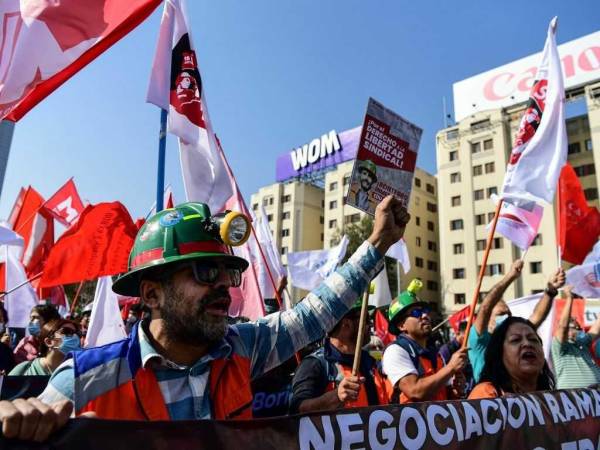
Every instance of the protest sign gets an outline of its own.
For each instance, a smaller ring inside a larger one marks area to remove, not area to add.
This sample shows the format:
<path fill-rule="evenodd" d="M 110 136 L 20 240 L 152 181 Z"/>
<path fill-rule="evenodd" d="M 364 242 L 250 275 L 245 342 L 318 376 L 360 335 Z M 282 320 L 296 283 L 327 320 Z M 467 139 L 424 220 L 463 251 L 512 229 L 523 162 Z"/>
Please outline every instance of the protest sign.
<path fill-rule="evenodd" d="M 408 204 L 416 161 L 418 147 L 422 133 L 421 129 L 385 107 L 370 97 L 348 192 L 344 203 L 353 206 L 369 214 L 374 215 L 376 205 L 388 195 L 392 194 L 399 198 L 406 208 Z"/>
<path fill-rule="evenodd" d="M 309 414 L 257 420 L 219 421 L 184 421 L 160 422 L 83 419 L 71 420 L 64 430 L 54 435 L 42 448 L 62 449 L 81 448 L 88 450 L 113 450 L 137 448 L 152 449 L 244 448 L 244 450 L 265 449 L 341 449 L 359 448 L 382 449 L 485 449 L 510 448 L 526 450 L 562 449 L 598 449 L 600 421 L 600 389 L 576 389 L 562 391 L 542 392 L 501 398 L 465 401 L 430 402 L 317 412 Z M 0 447 L 5 449 L 38 448 L 31 442 L 18 442 L 1 438 Z"/>

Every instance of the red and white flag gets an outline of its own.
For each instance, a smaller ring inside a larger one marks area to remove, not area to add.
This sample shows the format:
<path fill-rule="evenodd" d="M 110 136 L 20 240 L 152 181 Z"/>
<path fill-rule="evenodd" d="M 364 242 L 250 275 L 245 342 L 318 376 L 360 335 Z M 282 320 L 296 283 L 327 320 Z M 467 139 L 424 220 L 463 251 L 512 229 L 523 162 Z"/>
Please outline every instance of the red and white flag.
<path fill-rule="evenodd" d="M 547 38 L 525 113 L 522 118 L 506 171 L 503 188 L 503 194 L 541 200 L 552 203 L 560 172 L 567 159 L 567 136 L 565 123 L 564 102 L 565 97 L 561 64 L 556 45 L 555 36 L 557 21 L 556 16 L 549 24 Z"/>
<path fill-rule="evenodd" d="M 160 4 L 160 0 L 3 0 L 0 3 L 0 107 L 0 119 L 18 120 L 37 104 L 90 62 L 135 28 Z"/>
<path fill-rule="evenodd" d="M 496 231 L 508 239 L 524 251 L 529 247 L 537 235 L 543 213 L 543 208 L 534 201 L 526 199 L 507 197 L 503 201 L 496 227 Z M 492 227 L 490 222 L 488 228 Z"/>
<path fill-rule="evenodd" d="M 597 242 L 600 235 L 600 213 L 597 208 L 588 206 L 581 184 L 572 166 L 567 163 L 562 170 L 559 182 L 559 209 L 558 233 L 562 259 L 574 264 L 581 264 Z"/>
<path fill-rule="evenodd" d="M 179 137 L 181 167 L 187 200 L 207 203 L 212 213 L 221 211 L 227 201 L 234 193 L 225 167 L 218 150 L 217 140 L 212 128 L 207 109 L 205 95 L 186 13 L 185 0 L 166 0 L 162 18 L 160 32 L 147 95 L 148 102 L 168 111 L 167 131 Z"/>
<path fill-rule="evenodd" d="M 69 179 L 52 197 L 45 202 L 44 206 L 60 223 L 66 227 L 71 226 L 77 219 L 84 209 L 84 206 L 78 193 L 75 185 L 73 179 Z"/>

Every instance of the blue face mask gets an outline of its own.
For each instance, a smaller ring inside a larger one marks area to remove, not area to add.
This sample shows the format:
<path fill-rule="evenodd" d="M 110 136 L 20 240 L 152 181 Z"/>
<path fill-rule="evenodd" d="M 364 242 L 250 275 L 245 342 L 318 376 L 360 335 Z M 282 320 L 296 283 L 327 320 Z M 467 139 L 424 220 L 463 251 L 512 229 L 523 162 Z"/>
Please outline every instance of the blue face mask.
<path fill-rule="evenodd" d="M 28 330 L 29 334 L 36 337 L 39 336 L 40 332 L 40 326 L 39 321 L 35 320 L 37 321 L 30 322 L 28 326 Z"/>
<path fill-rule="evenodd" d="M 502 324 L 509 316 L 508 314 L 504 314 L 496 316 L 495 320 L 496 326 L 498 326 Z"/>
<path fill-rule="evenodd" d="M 71 336 L 66 336 L 62 337 L 62 342 L 58 349 L 62 354 L 66 355 L 71 352 L 81 350 L 80 342 L 80 338 L 76 334 Z"/>

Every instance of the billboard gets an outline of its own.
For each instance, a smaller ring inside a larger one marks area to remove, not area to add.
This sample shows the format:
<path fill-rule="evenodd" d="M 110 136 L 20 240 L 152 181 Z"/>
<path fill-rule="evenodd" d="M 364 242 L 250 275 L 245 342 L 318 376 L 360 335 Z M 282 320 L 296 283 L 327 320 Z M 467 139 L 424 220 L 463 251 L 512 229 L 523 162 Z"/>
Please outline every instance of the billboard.
<path fill-rule="evenodd" d="M 331 167 L 335 166 L 343 162 L 354 159 L 356 155 L 361 133 L 361 126 L 338 133 L 334 130 L 324 134 L 297 148 L 278 157 L 276 163 L 276 181 L 280 182 L 299 177 Z"/>
<path fill-rule="evenodd" d="M 453 84 L 455 121 L 459 121 L 470 115 L 483 110 L 496 109 L 527 101 L 534 80 L 541 55 L 540 52 Z M 562 64 L 565 90 L 584 85 L 600 78 L 600 31 L 596 32 L 558 46 L 558 50 Z M 540 49 L 543 41 L 540 32 Z"/>

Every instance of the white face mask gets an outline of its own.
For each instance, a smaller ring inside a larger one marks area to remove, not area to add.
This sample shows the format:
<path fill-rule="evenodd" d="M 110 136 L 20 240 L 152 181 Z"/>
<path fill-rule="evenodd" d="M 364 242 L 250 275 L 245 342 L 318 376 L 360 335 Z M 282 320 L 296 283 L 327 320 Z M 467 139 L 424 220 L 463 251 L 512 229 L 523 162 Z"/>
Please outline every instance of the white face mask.
<path fill-rule="evenodd" d="M 498 326 L 502 324 L 509 316 L 508 314 L 504 314 L 496 316 L 495 320 L 496 326 Z"/>

